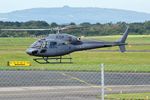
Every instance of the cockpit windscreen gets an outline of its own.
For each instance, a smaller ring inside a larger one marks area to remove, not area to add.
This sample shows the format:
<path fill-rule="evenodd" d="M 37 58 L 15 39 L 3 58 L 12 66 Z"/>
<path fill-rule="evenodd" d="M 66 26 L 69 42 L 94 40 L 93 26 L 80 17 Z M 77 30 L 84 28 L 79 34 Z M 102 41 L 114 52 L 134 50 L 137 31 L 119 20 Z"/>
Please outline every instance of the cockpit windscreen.
<path fill-rule="evenodd" d="M 47 41 L 43 40 L 39 40 L 35 42 L 31 45 L 31 48 L 45 48 L 47 45 Z"/>

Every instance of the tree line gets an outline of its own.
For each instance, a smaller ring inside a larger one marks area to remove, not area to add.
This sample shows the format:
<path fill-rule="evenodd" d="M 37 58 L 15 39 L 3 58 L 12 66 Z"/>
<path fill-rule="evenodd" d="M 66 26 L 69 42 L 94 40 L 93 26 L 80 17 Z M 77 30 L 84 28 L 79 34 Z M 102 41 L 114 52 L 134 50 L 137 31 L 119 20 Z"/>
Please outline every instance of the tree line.
<path fill-rule="evenodd" d="M 83 27 L 78 27 L 73 29 L 69 29 L 62 32 L 78 36 L 82 36 L 82 35 L 86 36 L 90 36 L 109 35 L 117 35 L 122 34 L 125 30 L 126 29 L 125 25 L 126 25 L 130 26 L 130 30 L 129 28 L 130 34 L 141 35 L 145 35 L 150 34 L 150 21 L 147 21 L 139 23 L 127 23 L 123 22 L 113 23 L 104 23 L 106 24 L 97 23 L 93 24 L 86 22 L 79 24 L 74 23 L 72 22 L 66 25 L 60 25 L 54 22 L 50 24 L 44 21 L 37 21 L 19 22 L 6 22 L 0 21 L 0 29 L 20 29 L 27 29 L 32 28 L 30 29 L 42 28 L 46 29 L 50 28 L 63 27 L 70 25 L 81 26 Z M 56 31 L 24 31 L 20 32 L 10 31 L 4 31 L 0 30 L 0 37 L 23 37 L 40 36 L 44 36 L 49 34 L 56 33 Z"/>

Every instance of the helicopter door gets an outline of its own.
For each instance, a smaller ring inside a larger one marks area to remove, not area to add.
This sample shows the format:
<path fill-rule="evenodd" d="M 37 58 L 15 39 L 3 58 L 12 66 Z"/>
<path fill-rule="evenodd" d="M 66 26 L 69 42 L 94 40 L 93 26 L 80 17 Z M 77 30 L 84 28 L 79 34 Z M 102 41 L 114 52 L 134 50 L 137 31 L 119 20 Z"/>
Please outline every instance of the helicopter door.
<path fill-rule="evenodd" d="M 62 53 L 66 53 L 70 51 L 70 44 L 67 42 L 63 42 L 65 43 L 60 43 L 58 46 L 58 51 Z"/>
<path fill-rule="evenodd" d="M 48 49 L 50 50 L 48 50 L 51 55 L 54 55 L 52 54 L 56 55 L 58 50 L 57 49 L 57 42 L 53 41 L 51 41 L 50 40 L 49 45 Z"/>
<path fill-rule="evenodd" d="M 57 44 L 57 42 L 52 41 L 51 43 L 50 41 L 49 48 L 56 48 Z"/>

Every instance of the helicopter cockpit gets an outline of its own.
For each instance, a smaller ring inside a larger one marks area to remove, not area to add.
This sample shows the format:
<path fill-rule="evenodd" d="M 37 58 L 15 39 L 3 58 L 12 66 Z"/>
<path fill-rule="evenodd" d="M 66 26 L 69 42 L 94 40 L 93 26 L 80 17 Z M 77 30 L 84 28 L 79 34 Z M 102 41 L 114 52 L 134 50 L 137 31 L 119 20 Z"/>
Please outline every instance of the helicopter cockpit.
<path fill-rule="evenodd" d="M 42 40 L 39 40 L 33 43 L 30 47 L 33 48 L 38 48 L 38 49 L 42 48 L 46 48 L 48 43 L 45 39 L 40 39 Z"/>

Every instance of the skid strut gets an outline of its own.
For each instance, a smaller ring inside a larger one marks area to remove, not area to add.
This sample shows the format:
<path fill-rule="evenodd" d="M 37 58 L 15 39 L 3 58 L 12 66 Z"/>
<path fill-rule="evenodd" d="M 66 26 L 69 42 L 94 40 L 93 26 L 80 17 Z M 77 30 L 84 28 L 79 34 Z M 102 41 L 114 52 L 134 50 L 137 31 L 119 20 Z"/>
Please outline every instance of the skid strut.
<path fill-rule="evenodd" d="M 35 58 L 33 60 L 36 61 L 37 63 L 40 63 L 40 64 L 55 63 L 57 64 L 57 63 L 72 63 L 72 59 L 71 56 L 69 55 L 69 57 L 64 57 L 64 58 L 61 56 L 60 57 L 41 57 L 41 58 Z M 52 61 L 52 60 L 55 60 L 55 61 Z M 66 60 L 69 60 L 69 61 L 66 61 Z M 64 62 L 63 60 L 65 60 Z M 50 60 L 51 60 L 51 61 Z"/>

